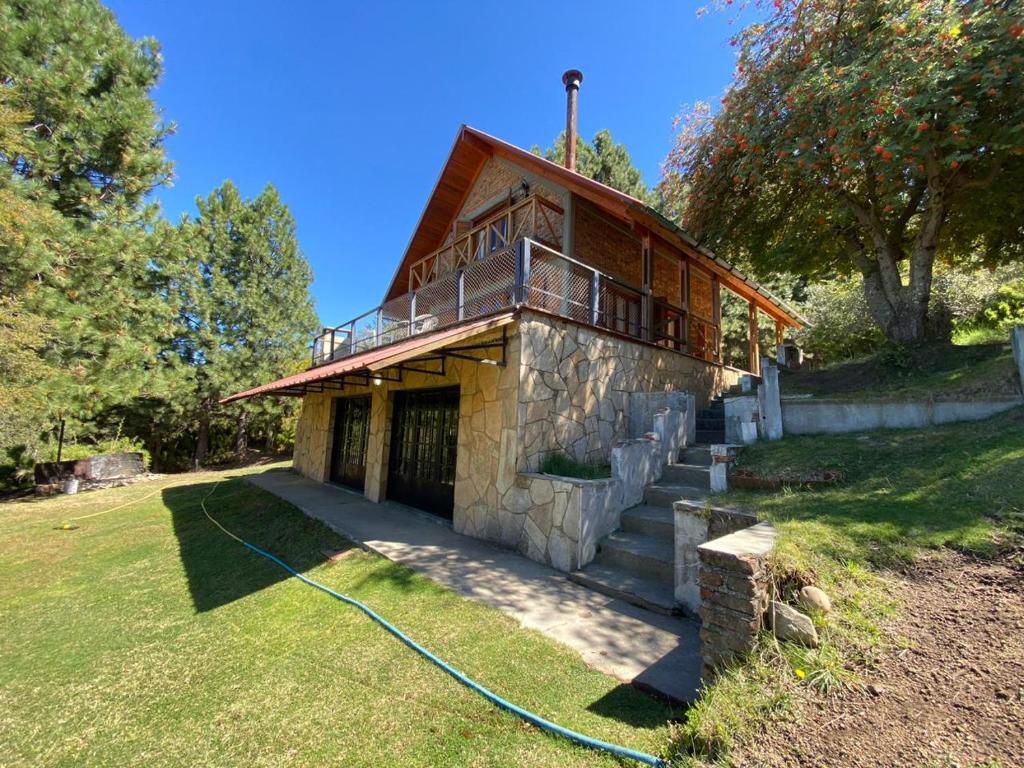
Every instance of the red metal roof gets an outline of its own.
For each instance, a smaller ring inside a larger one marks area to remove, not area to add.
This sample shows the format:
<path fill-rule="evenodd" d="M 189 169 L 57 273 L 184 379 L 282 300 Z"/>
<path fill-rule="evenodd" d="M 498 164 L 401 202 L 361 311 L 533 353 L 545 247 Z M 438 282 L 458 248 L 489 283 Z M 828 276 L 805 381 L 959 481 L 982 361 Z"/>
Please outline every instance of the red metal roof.
<path fill-rule="evenodd" d="M 511 322 L 515 312 L 510 311 L 501 314 L 475 320 L 432 332 L 420 334 L 400 341 L 317 367 L 241 392 L 233 394 L 219 401 L 221 405 L 259 395 L 276 393 L 280 391 L 364 370 L 377 371 L 455 342 L 499 327 Z"/>

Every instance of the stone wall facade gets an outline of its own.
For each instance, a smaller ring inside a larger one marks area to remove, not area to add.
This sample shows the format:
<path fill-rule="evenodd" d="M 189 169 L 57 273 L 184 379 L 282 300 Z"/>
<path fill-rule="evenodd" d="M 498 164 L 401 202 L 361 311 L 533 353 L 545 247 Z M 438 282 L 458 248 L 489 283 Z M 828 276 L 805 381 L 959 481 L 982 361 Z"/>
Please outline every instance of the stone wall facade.
<path fill-rule="evenodd" d="M 371 409 L 367 454 L 365 496 L 372 501 L 382 501 L 386 496 L 387 463 L 389 459 L 393 394 L 396 390 L 460 386 L 459 427 L 456 466 L 454 521 L 456 530 L 485 538 L 496 539 L 501 526 L 498 518 L 499 496 L 515 482 L 518 431 L 516 406 L 519 381 L 519 338 L 514 325 L 509 325 L 505 367 L 479 364 L 468 360 L 450 359 L 446 361 L 445 376 L 405 371 L 402 382 L 381 381 L 380 385 L 346 386 L 345 391 L 305 395 L 297 426 L 293 467 L 299 473 L 321 482 L 328 480 L 334 415 L 333 401 L 338 397 L 371 395 Z M 472 338 L 474 343 L 498 339 L 500 331 Z"/>
<path fill-rule="evenodd" d="M 546 454 L 561 452 L 581 462 L 607 462 L 613 442 L 630 437 L 629 396 L 632 392 L 692 392 L 698 408 L 737 381 L 741 372 L 654 346 L 635 342 L 546 315 L 524 311 L 521 322 L 522 364 L 519 391 L 519 424 L 522 449 L 518 463 L 520 471 L 537 471 Z"/>
<path fill-rule="evenodd" d="M 347 387 L 341 392 L 306 395 L 297 426 L 294 469 L 321 483 L 329 478 L 335 398 L 370 394 L 371 405 L 364 495 L 373 502 L 386 499 L 394 391 L 458 385 L 461 392 L 452 526 L 458 532 L 501 544 L 561 570 L 574 570 L 593 558 L 597 540 L 618 526 L 618 515 L 642 496 L 643 485 L 657 478 L 652 465 L 665 461 L 665 446 L 676 451 L 686 427 L 678 410 L 646 408 L 653 417 L 643 430 L 658 433 L 654 439 L 630 440 L 630 394 L 639 392 L 692 393 L 700 403 L 731 384 L 735 372 L 663 349 L 631 342 L 524 309 L 518 321 L 507 326 L 506 368 L 449 358 L 444 377 L 406 371 L 402 381 Z M 545 453 L 561 451 L 580 460 L 619 464 L 622 478 L 595 482 L 535 475 Z M 664 402 L 692 403 L 694 397 L 671 394 Z M 474 343 L 499 336 L 500 331 L 472 338 Z M 649 456 L 644 461 L 622 460 L 634 454 Z M 621 471 L 626 466 L 640 468 L 634 472 Z"/>
<path fill-rule="evenodd" d="M 769 523 L 763 522 L 698 546 L 700 592 L 701 602 L 699 613 L 702 624 L 700 633 L 705 677 L 710 677 L 716 668 L 729 661 L 733 656 L 751 651 L 763 626 L 763 618 L 771 595 L 771 577 L 768 560 L 776 539 L 776 531 Z"/>

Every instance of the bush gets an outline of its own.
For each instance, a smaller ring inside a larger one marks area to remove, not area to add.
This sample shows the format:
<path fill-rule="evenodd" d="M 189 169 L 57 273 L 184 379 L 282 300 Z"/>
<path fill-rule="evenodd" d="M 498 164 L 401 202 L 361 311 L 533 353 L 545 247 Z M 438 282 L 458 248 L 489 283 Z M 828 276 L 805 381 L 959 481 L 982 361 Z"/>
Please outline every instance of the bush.
<path fill-rule="evenodd" d="M 936 339 L 954 340 L 961 345 L 1005 341 L 1009 327 L 1024 322 L 1024 265 L 1014 263 L 991 270 L 980 267 L 954 269 L 942 267 L 936 269 L 929 311 L 930 331 Z M 896 357 L 901 353 L 892 349 L 869 313 L 860 277 L 849 277 L 810 286 L 804 312 L 811 324 L 796 333 L 796 341 L 819 363 L 830 363 L 862 357 L 881 351 Z"/>
<path fill-rule="evenodd" d="M 885 337 L 869 313 L 860 278 L 840 278 L 829 282 L 810 286 L 808 290 L 808 302 L 804 310 L 810 325 L 795 333 L 796 341 L 819 363 L 851 359 L 873 353 L 882 345 Z"/>
<path fill-rule="evenodd" d="M 1002 331 L 1005 336 L 1013 326 L 1024 325 L 1024 278 L 1020 278 L 999 287 L 995 296 L 988 301 L 982 312 L 985 322 L 988 326 Z"/>
<path fill-rule="evenodd" d="M 581 463 L 564 454 L 558 453 L 549 453 L 544 457 L 540 469 L 542 473 L 566 477 L 585 479 L 599 479 L 608 478 L 612 475 L 610 465 L 598 463 Z"/>

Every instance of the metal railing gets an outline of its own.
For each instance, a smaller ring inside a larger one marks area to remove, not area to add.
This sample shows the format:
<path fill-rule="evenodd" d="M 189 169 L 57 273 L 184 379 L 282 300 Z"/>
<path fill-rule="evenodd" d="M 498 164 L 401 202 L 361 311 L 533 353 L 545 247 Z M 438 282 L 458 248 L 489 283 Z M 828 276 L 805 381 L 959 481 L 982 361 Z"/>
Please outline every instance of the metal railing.
<path fill-rule="evenodd" d="M 694 327 L 688 329 L 686 311 L 661 302 L 656 302 L 651 332 L 643 324 L 644 293 L 639 289 L 526 237 L 486 258 L 468 264 L 338 326 L 325 329 L 313 342 L 312 362 L 314 366 L 341 359 L 424 333 L 519 306 L 526 306 L 642 340 L 653 341 L 678 351 L 687 351 Z M 696 335 L 701 341 L 701 357 L 710 346 L 707 329 Z"/>

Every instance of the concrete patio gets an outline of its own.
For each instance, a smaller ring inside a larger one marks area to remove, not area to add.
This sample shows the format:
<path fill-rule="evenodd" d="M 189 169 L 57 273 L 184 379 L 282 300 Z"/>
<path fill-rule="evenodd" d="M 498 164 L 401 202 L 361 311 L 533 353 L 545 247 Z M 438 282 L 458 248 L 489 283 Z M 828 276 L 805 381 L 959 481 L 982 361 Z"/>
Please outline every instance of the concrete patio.
<path fill-rule="evenodd" d="M 693 701 L 698 691 L 702 664 L 698 624 L 685 619 L 655 614 L 572 583 L 563 573 L 477 539 L 462 536 L 425 515 L 393 503 L 376 504 L 351 491 L 309 480 L 289 471 L 276 470 L 248 477 L 249 482 L 283 499 L 347 537 L 392 560 L 405 565 L 460 594 L 503 611 L 528 628 L 534 629 L 576 650 L 589 666 L 617 679 L 679 702 Z"/>

